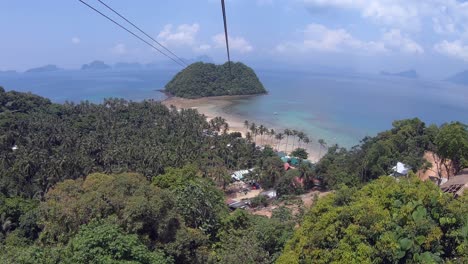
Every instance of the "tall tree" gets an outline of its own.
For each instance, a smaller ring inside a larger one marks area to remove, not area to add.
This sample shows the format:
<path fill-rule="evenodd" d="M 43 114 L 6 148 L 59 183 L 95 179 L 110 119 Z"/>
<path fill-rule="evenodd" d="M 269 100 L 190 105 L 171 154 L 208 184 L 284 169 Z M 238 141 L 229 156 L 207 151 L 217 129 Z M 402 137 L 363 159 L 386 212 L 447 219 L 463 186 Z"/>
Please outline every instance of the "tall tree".
<path fill-rule="evenodd" d="M 284 134 L 282 133 L 277 133 L 275 137 L 277 140 L 277 150 L 280 150 L 281 141 L 284 139 Z"/>
<path fill-rule="evenodd" d="M 286 143 L 285 152 L 287 153 L 289 139 L 289 135 L 290 136 L 292 135 L 292 131 L 290 129 L 286 129 L 285 128 L 284 133 L 286 136 Z"/>
<path fill-rule="evenodd" d="M 435 139 L 435 144 L 437 148 L 437 153 L 441 158 L 441 163 L 446 169 L 448 176 L 456 174 L 465 167 L 468 167 L 468 135 L 467 126 L 462 124 L 458 122 L 454 122 L 441 127 L 439 132 Z"/>
<path fill-rule="evenodd" d="M 250 125 L 248 120 L 245 120 L 244 122 L 244 126 L 246 130 L 245 134 L 246 133 L 247 135 Z"/>
<path fill-rule="evenodd" d="M 322 148 L 326 148 L 326 143 L 324 139 L 320 139 L 318 140 L 319 146 L 319 158 L 321 158 L 321 154 Z"/>

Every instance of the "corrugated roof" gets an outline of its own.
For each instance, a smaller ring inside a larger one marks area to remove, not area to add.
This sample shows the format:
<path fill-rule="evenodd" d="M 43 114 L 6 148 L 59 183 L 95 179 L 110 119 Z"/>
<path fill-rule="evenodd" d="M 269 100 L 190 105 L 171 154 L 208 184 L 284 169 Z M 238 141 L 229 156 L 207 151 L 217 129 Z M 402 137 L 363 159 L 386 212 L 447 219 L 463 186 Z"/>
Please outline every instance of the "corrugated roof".
<path fill-rule="evenodd" d="M 455 176 L 453 176 L 445 183 L 441 185 L 441 188 L 451 186 L 449 185 L 458 184 L 467 184 L 468 182 L 468 168 L 463 170 L 460 173 Z"/>

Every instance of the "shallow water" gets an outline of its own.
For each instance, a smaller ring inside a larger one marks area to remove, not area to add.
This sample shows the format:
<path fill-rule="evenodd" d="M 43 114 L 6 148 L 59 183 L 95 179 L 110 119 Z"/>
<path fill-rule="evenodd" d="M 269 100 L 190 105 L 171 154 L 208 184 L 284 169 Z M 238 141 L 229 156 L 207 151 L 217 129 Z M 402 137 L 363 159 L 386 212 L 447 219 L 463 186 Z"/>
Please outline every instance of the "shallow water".
<path fill-rule="evenodd" d="M 468 87 L 460 86 L 442 82 L 435 82 L 375 76 L 355 75 L 343 76 L 303 73 L 286 73 L 267 71 L 259 71 L 258 75 L 269 91 L 268 95 L 260 96 L 246 100 L 239 100 L 227 110 L 232 113 L 269 123 L 274 127 L 278 127 L 302 130 L 315 140 L 321 138 L 330 143 L 336 143 L 349 147 L 354 145 L 367 135 L 371 136 L 383 130 L 391 128 L 392 121 L 400 119 L 418 117 L 427 123 L 434 123 L 439 124 L 456 120 L 468 123 Z"/>

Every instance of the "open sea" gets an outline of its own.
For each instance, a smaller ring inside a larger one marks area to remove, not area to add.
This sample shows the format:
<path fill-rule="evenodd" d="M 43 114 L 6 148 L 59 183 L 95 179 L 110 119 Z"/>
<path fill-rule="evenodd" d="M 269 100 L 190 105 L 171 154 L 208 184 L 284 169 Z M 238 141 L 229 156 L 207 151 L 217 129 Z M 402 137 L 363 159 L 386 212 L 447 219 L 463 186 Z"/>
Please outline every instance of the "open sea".
<path fill-rule="evenodd" d="M 343 146 L 350 147 L 358 143 L 363 137 L 376 135 L 379 131 L 391 128 L 392 121 L 400 119 L 418 117 L 427 123 L 441 124 L 445 122 L 456 121 L 468 123 L 468 87 L 444 82 L 408 79 L 374 75 L 352 74 L 342 74 L 338 75 L 285 71 L 257 70 L 257 74 L 270 94 L 246 99 L 238 99 L 224 111 L 248 120 L 252 120 L 276 128 L 287 128 L 305 131 L 313 139 L 323 139 L 330 144 L 338 143 Z M 56 102 L 88 100 L 94 102 L 101 102 L 104 98 L 117 97 L 137 101 L 150 98 L 162 101 L 166 96 L 156 90 L 161 89 L 176 74 L 177 70 L 144 70 L 142 71 L 68 71 L 41 73 L 0 74 L 0 85 L 7 90 L 28 91 L 47 97 Z"/>

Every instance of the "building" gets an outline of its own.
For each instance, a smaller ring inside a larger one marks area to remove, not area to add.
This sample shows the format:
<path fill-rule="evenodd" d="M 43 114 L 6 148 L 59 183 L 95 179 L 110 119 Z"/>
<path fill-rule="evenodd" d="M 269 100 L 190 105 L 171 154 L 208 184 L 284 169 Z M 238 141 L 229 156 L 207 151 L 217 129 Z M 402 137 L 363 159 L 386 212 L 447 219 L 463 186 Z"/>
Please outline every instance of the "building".
<path fill-rule="evenodd" d="M 412 168 L 403 163 L 399 162 L 397 162 L 397 165 L 392 168 L 392 173 L 389 175 L 396 177 L 407 176 L 409 172 L 411 169 Z"/>
<path fill-rule="evenodd" d="M 464 190 L 468 189 L 468 168 L 466 168 L 463 170 L 458 174 L 449 178 L 449 180 L 444 183 L 440 185 L 441 190 L 446 193 L 450 193 L 457 197 L 463 194 Z"/>
<path fill-rule="evenodd" d="M 244 170 L 242 170 L 236 171 L 231 174 L 231 178 L 236 181 L 242 181 L 245 176 L 246 175 L 253 171 L 253 167 L 252 169 Z"/>

